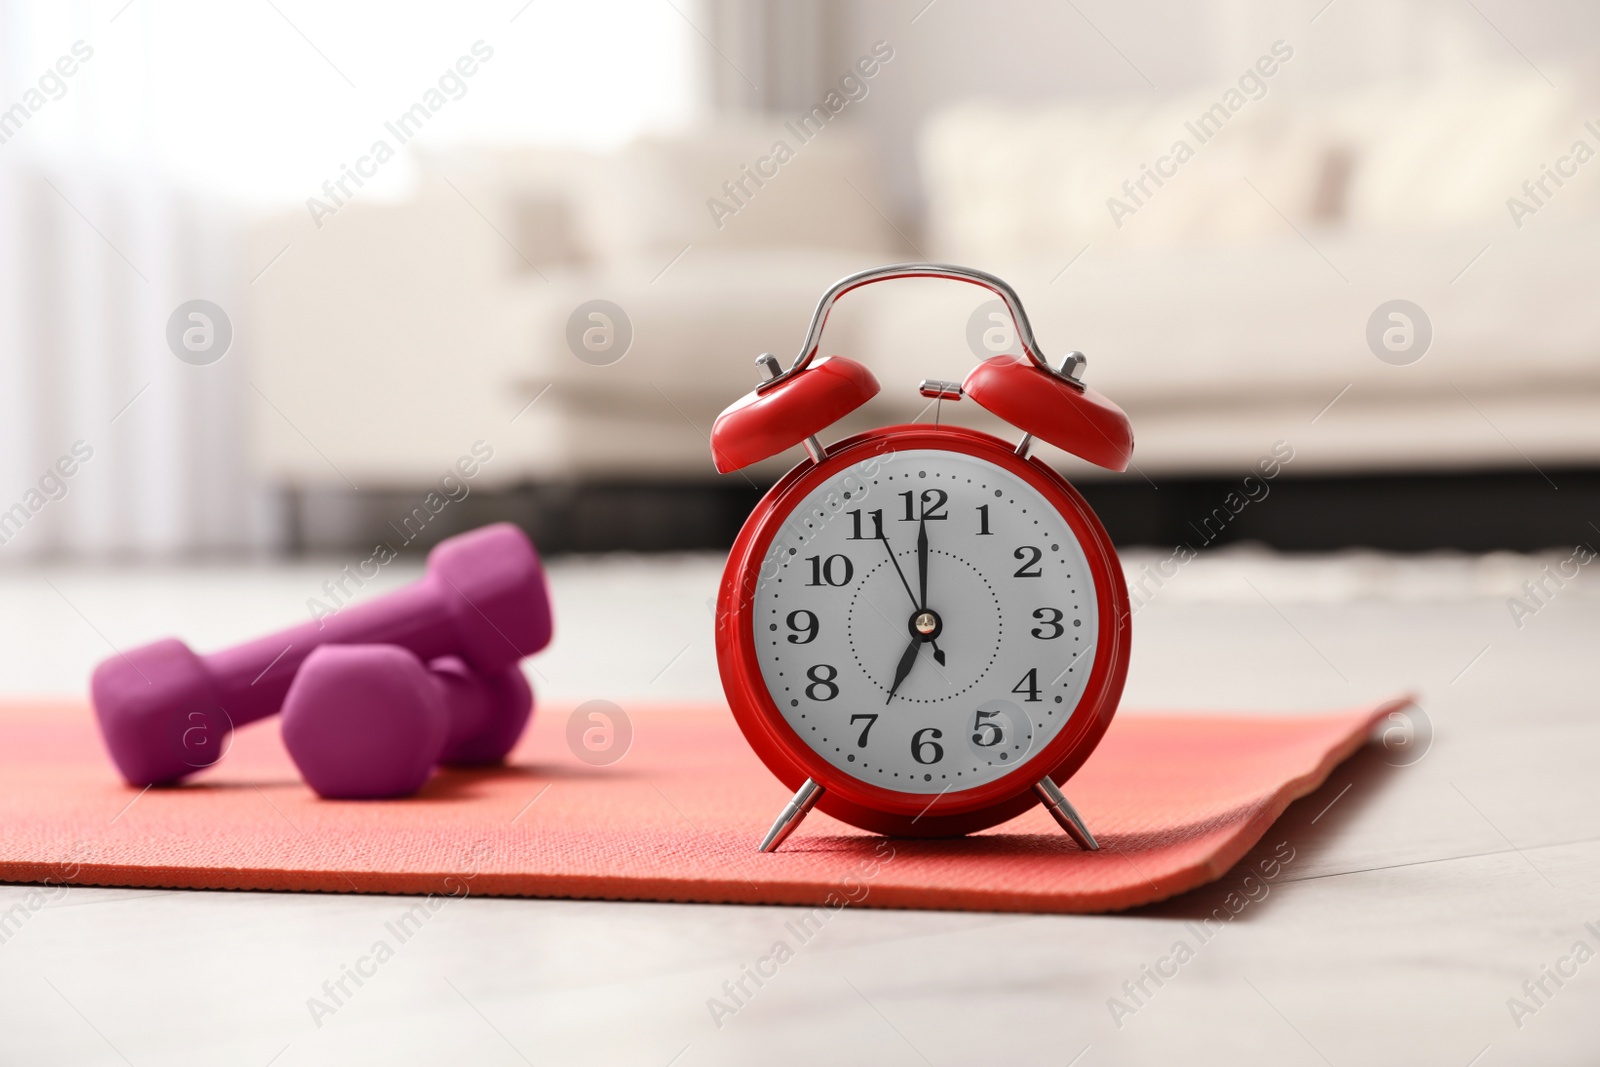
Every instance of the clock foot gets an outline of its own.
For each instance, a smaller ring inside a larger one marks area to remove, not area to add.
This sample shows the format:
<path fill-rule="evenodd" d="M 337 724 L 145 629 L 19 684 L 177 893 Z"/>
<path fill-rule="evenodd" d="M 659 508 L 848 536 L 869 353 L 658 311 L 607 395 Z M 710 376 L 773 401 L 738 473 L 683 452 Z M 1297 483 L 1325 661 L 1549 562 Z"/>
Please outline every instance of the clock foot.
<path fill-rule="evenodd" d="M 823 787 L 808 778 L 780 814 L 760 844 L 759 852 L 768 853 L 776 851 L 816 804 L 824 792 Z"/>
<path fill-rule="evenodd" d="M 1100 847 L 1078 813 L 1056 785 L 1048 776 L 1035 783 L 1034 790 L 1046 808 L 1066 833 L 1085 851 L 1098 851 Z"/>

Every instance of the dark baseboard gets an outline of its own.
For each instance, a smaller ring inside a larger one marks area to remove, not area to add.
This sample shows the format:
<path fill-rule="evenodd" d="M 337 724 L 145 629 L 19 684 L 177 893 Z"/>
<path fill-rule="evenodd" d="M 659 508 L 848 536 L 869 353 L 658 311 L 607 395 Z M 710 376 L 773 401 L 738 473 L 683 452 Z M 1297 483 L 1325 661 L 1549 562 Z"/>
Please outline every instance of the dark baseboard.
<path fill-rule="evenodd" d="M 1238 479 L 1163 478 L 1158 489 L 1143 481 L 1093 482 L 1078 486 L 1120 547 L 1191 548 L 1252 541 L 1285 551 L 1324 551 L 1355 547 L 1407 552 L 1451 549 L 1469 551 L 1552 549 L 1600 538 L 1600 468 L 1569 468 L 1522 472 L 1369 475 L 1337 477 L 1278 477 L 1246 499 Z M 290 549 L 298 552 L 370 550 L 378 542 L 424 550 L 442 538 L 492 521 L 511 521 L 526 529 L 545 554 L 726 550 L 765 489 L 732 479 L 719 483 L 532 485 L 490 492 L 478 490 L 432 514 L 418 511 L 425 492 L 383 492 L 355 494 L 290 493 L 287 506 Z"/>
<path fill-rule="evenodd" d="M 1162 479 L 1158 490 L 1143 482 L 1096 483 L 1079 486 L 1117 544 L 1162 547 L 1255 542 L 1286 551 L 1326 551 L 1355 547 L 1401 552 L 1569 549 L 1581 541 L 1600 542 L 1600 468 L 1571 468 L 1521 472 L 1397 474 L 1306 477 L 1282 476 L 1266 484 L 1267 495 L 1247 501 L 1239 479 Z"/>
<path fill-rule="evenodd" d="M 287 543 L 292 554 L 370 550 L 380 542 L 397 549 L 424 551 L 443 538 L 492 522 L 511 521 L 527 531 L 544 555 L 628 551 L 651 552 L 726 550 L 766 489 L 740 479 L 727 482 L 549 485 L 529 485 L 492 491 L 475 489 L 463 500 L 446 503 L 433 514 L 423 504 L 428 491 L 290 492 L 286 495 Z"/>

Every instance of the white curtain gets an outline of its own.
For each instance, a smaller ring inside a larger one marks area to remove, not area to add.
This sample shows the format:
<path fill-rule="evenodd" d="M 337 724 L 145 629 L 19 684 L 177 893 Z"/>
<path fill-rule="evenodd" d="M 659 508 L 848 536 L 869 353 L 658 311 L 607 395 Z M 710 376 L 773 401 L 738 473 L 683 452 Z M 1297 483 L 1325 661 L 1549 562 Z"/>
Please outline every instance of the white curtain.
<path fill-rule="evenodd" d="M 807 109 L 818 102 L 855 58 L 840 38 L 846 22 L 840 0 L 812 0 L 803 4 L 780 0 L 706 0 L 705 9 L 706 31 L 714 46 L 700 54 L 713 104 L 724 113 L 781 112 Z"/>
<path fill-rule="evenodd" d="M 47 553 L 83 557 L 165 556 L 244 549 L 271 541 L 271 496 L 252 479 L 248 435 L 262 403 L 250 386 L 249 286 L 271 259 L 246 262 L 244 231 L 255 211 L 295 211 L 396 113 L 480 38 L 497 58 L 424 139 L 618 143 L 646 128 L 686 121 L 699 108 L 698 53 L 709 50 L 691 21 L 703 18 L 697 0 L 598 0 L 589 4 L 310 2 L 217 4 L 204 0 L 0 0 L 0 563 Z M 233 348 L 210 366 L 187 365 L 168 349 L 165 325 L 176 307 L 195 298 L 214 302 L 233 320 Z M 410 168 L 398 162 L 362 194 L 374 198 L 407 196 Z M 59 488 L 49 470 L 80 441 L 93 455 Z M 60 80 L 51 72 L 59 61 L 93 51 Z"/>
<path fill-rule="evenodd" d="M 92 59 L 31 95 L 77 41 L 92 41 L 108 15 L 83 5 L 46 8 L 0 0 L 0 106 L 11 118 L 0 126 L 0 347 L 0 564 L 45 554 L 94 558 L 161 555 L 246 548 L 254 541 L 242 402 L 244 355 L 242 339 L 219 362 L 203 367 L 180 362 L 165 344 L 166 320 L 180 302 L 203 297 L 229 309 L 242 307 L 225 214 L 180 191 L 136 155 L 115 159 L 95 151 L 89 131 L 96 112 Z"/>

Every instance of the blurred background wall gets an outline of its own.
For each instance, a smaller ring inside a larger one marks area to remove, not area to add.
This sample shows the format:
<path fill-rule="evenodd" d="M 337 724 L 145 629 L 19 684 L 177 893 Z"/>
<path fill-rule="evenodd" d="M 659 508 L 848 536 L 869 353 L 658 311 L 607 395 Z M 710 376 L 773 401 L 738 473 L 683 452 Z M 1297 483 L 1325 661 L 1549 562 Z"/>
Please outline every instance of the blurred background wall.
<path fill-rule="evenodd" d="M 1048 354 L 1088 352 L 1090 381 L 1128 409 L 1138 434 L 1137 469 L 1116 478 L 1049 455 L 1083 486 L 1121 543 L 1173 545 L 1265 455 L 1291 453 L 1270 500 L 1235 514 L 1222 537 L 1294 548 L 1540 548 L 1587 538 L 1600 496 L 1600 163 L 1600 108 L 1592 78 L 1600 10 L 1580 3 L 1005 3 L 781 4 L 773 0 L 456 4 L 0 3 L 0 556 L 162 557 L 359 547 L 380 538 L 431 540 L 491 517 L 519 520 L 550 550 L 697 548 L 724 545 L 781 462 L 721 480 L 711 472 L 705 435 L 717 412 L 751 385 L 758 351 L 791 358 L 817 296 L 835 277 L 886 261 L 940 259 L 994 270 L 1019 288 Z M 1015 344 L 980 291 L 916 283 L 864 292 L 831 321 L 827 345 L 874 365 L 885 393 L 844 429 L 934 416 L 914 391 L 920 377 L 960 378 L 971 362 Z M 938 416 L 1002 429 L 953 404 Z"/>

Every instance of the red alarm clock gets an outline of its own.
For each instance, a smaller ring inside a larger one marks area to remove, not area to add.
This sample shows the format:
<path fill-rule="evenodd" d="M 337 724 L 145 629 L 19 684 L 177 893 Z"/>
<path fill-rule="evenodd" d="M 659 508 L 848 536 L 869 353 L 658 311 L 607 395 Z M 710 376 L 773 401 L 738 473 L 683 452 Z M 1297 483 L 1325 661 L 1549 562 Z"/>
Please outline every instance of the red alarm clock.
<path fill-rule="evenodd" d="M 823 295 L 797 360 L 785 371 L 769 353 L 758 358 L 769 378 L 718 416 L 711 436 L 717 470 L 730 473 L 803 442 L 809 455 L 764 496 L 736 539 L 719 588 L 717 650 L 724 690 L 743 733 L 767 767 L 796 793 L 759 846 L 774 851 L 813 807 L 869 831 L 906 836 L 951 836 L 989 828 L 1041 802 L 1083 849 L 1099 847 L 1059 787 L 1087 760 L 1113 718 L 1123 688 L 1130 650 L 1130 609 L 1125 583 L 1111 540 L 1083 497 L 1060 475 L 1028 452 L 1036 437 L 1108 469 L 1126 470 L 1133 446 L 1130 424 L 1120 408 L 1082 383 L 1085 357 L 1071 352 L 1057 370 L 1043 359 L 1018 296 L 1001 278 L 974 269 L 932 264 L 885 266 L 843 278 Z M 854 288 L 887 279 L 921 277 L 970 282 L 995 292 L 1009 308 L 1025 356 L 1000 355 L 978 363 L 962 383 L 923 381 L 924 397 L 967 398 L 1023 431 L 1017 443 L 961 426 L 891 425 L 824 446 L 815 435 L 877 395 L 880 385 L 862 364 L 840 356 L 816 359 L 820 336 L 834 301 Z"/>

